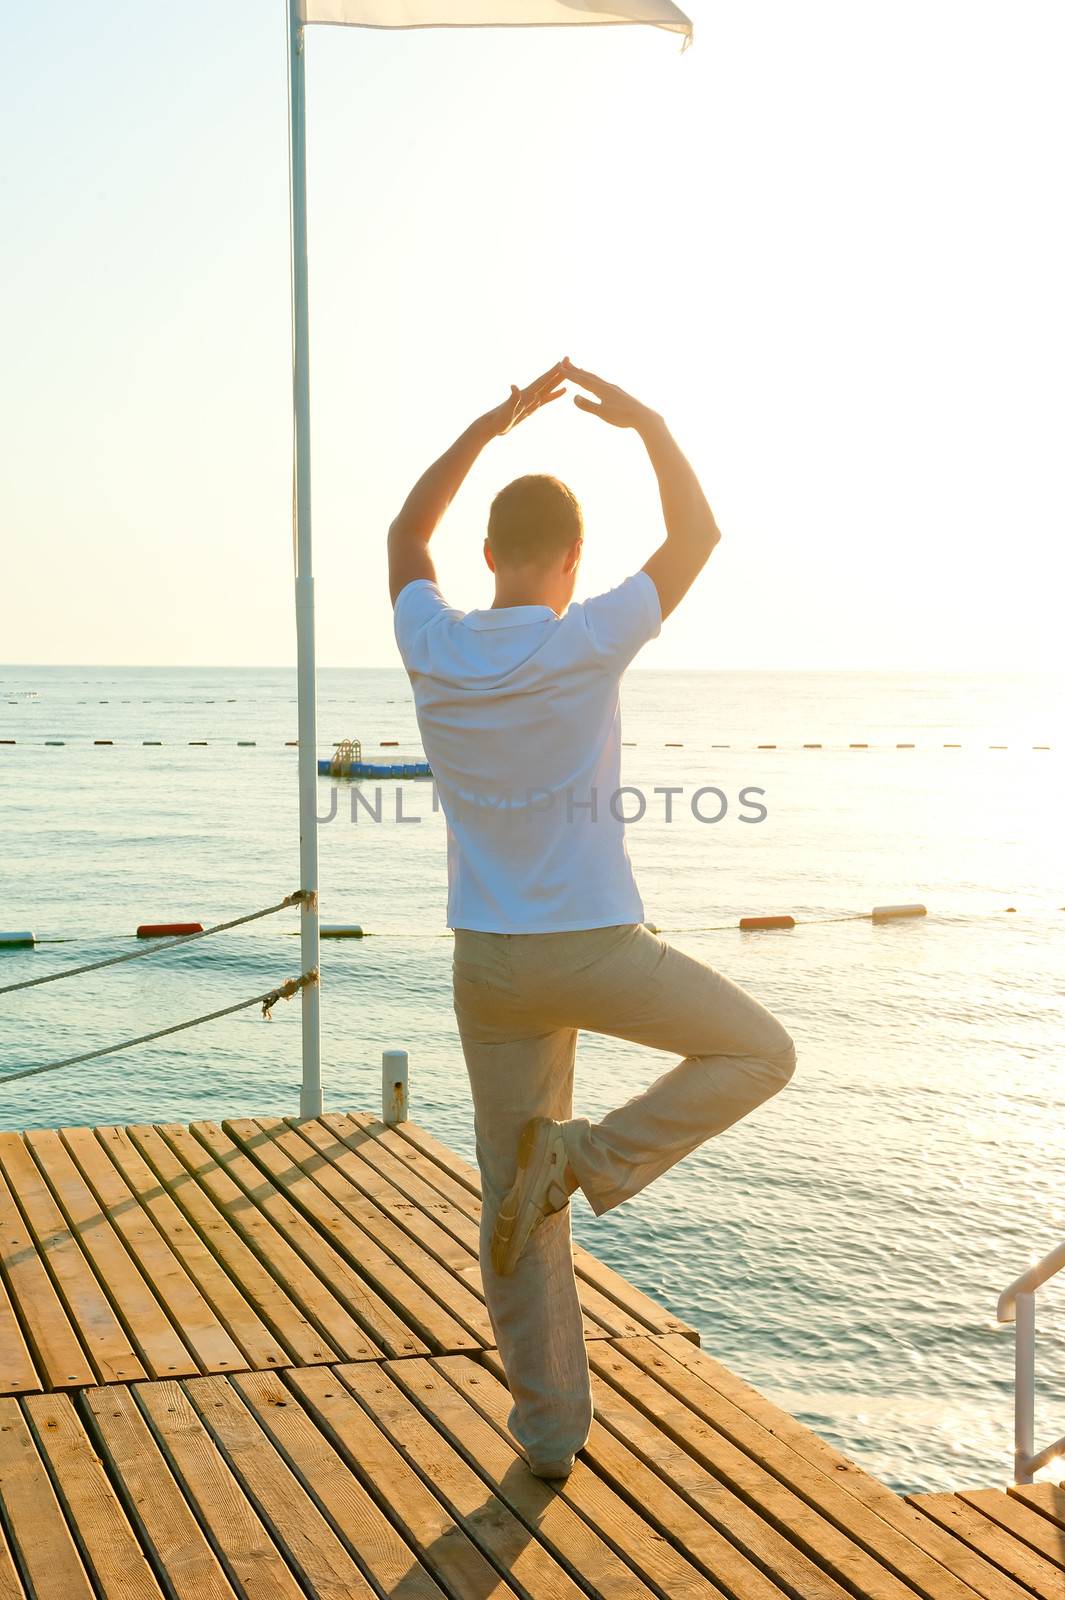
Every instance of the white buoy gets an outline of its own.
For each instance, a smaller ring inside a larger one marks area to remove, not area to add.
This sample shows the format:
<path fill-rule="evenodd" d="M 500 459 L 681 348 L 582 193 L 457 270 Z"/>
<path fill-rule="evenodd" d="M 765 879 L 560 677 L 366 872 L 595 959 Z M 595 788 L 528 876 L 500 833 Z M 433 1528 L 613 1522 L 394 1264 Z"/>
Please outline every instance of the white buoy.
<path fill-rule="evenodd" d="M 17 947 L 35 947 L 36 939 L 34 931 L 0 931 L 0 946 L 12 948 Z"/>
<path fill-rule="evenodd" d="M 319 937 L 339 939 L 352 938 L 358 939 L 364 937 L 364 932 L 361 925 L 351 924 L 321 924 L 319 928 Z"/>
<path fill-rule="evenodd" d="M 384 1050 L 382 1057 L 382 1120 L 388 1126 L 407 1120 L 408 1115 L 409 1063 L 408 1053 L 402 1049 Z"/>
<path fill-rule="evenodd" d="M 874 907 L 871 915 L 874 922 L 916 917 L 927 915 L 927 908 L 922 904 L 905 904 Z"/>

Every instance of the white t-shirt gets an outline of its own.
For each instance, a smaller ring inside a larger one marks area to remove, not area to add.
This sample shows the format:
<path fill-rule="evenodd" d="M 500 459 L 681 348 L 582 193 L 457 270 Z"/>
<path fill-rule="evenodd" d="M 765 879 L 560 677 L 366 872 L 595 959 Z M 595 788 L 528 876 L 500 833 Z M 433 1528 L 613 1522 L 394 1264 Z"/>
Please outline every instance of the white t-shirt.
<path fill-rule="evenodd" d="M 642 645 L 661 631 L 661 608 L 653 579 L 640 570 L 611 591 L 569 606 L 560 619 L 546 604 L 462 612 L 448 605 L 436 583 L 421 578 L 406 585 L 397 598 L 394 619 L 396 641 L 411 681 L 419 727 L 447 825 L 449 927 L 508 933 L 552 932 L 642 922 L 644 911 L 625 843 L 623 817 L 635 804 L 620 786 L 620 676 Z"/>

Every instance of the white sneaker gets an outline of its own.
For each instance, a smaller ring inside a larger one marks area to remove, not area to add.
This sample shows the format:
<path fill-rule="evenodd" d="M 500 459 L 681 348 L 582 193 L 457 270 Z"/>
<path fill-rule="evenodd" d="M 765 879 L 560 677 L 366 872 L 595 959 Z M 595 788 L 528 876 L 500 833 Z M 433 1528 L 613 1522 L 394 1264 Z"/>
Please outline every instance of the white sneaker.
<path fill-rule="evenodd" d="M 516 1181 L 502 1202 L 495 1224 L 491 1244 L 491 1263 L 499 1276 L 512 1273 L 533 1232 L 545 1216 L 561 1210 L 568 1204 L 571 1191 L 566 1184 L 567 1153 L 562 1134 L 562 1123 L 545 1116 L 536 1116 L 528 1122 L 522 1132 L 517 1153 L 518 1170 Z"/>

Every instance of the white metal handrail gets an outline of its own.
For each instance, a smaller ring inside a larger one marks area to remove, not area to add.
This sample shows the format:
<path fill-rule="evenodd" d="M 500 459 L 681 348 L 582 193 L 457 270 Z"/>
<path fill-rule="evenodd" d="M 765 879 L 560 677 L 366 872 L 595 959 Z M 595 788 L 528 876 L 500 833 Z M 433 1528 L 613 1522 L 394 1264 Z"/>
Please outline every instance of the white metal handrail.
<path fill-rule="evenodd" d="M 1035 1347 L 1035 1296 L 1038 1289 L 1065 1267 L 1065 1241 L 1017 1278 L 1003 1293 L 998 1301 L 997 1318 L 1000 1323 L 1015 1321 L 1015 1483 L 1031 1484 L 1035 1473 L 1059 1455 L 1065 1455 L 1065 1435 L 1037 1453 L 1034 1447 Z"/>

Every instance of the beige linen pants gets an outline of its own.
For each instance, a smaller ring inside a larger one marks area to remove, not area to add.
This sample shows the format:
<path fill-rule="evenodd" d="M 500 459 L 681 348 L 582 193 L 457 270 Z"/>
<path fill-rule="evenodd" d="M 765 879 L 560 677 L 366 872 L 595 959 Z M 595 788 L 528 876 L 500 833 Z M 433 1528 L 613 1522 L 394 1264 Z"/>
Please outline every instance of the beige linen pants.
<path fill-rule="evenodd" d="M 555 933 L 507 934 L 455 929 L 453 974 L 454 1007 L 473 1095 L 477 1159 L 484 1189 L 479 1255 L 487 1306 L 514 1402 L 507 1422 L 515 1439 L 535 1462 L 556 1462 L 586 1443 L 594 1409 L 571 1251 L 570 1207 L 548 1216 L 535 1231 L 513 1274 L 501 1278 L 491 1267 L 490 1242 L 499 1205 L 515 1179 L 517 1142 L 527 1119 L 540 1113 L 562 1121 L 569 1162 L 597 1216 L 636 1193 L 701 1143 L 734 1123 L 785 1086 L 795 1069 L 795 1047 L 782 1025 L 763 1006 L 715 970 L 675 949 L 640 924 Z M 596 1124 L 572 1115 L 575 1046 L 581 1028 L 682 1055 L 680 1063 Z"/>

